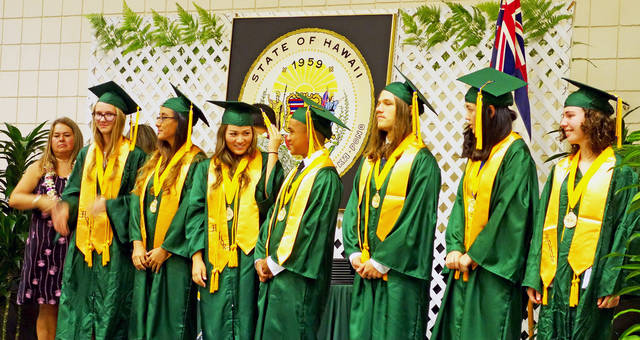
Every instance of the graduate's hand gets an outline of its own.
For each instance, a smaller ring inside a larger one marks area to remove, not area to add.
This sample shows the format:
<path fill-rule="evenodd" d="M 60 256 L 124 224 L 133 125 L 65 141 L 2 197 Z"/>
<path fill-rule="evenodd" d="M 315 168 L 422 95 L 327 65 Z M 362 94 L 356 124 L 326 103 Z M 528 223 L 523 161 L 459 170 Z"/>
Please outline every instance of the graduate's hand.
<path fill-rule="evenodd" d="M 67 224 L 69 216 L 69 205 L 65 202 L 60 202 L 54 206 L 51 210 L 51 215 L 52 221 L 54 225 L 54 229 L 61 235 L 65 237 L 69 235 L 69 228 Z"/>
<path fill-rule="evenodd" d="M 147 267 L 148 258 L 147 253 L 143 245 L 142 241 L 134 240 L 133 243 L 132 262 L 134 266 L 137 270 L 145 270 Z"/>
<path fill-rule="evenodd" d="M 207 281 L 206 272 L 206 266 L 202 258 L 202 251 L 197 251 L 192 257 L 192 279 L 198 286 L 206 287 L 206 279 Z"/>
<path fill-rule="evenodd" d="M 541 293 L 534 289 L 535 288 L 528 287 L 527 290 L 527 294 L 529 298 L 530 301 L 535 304 L 541 304 L 542 300 L 542 298 Z"/>
<path fill-rule="evenodd" d="M 266 282 L 273 277 L 273 275 L 268 267 L 266 259 L 260 259 L 255 262 L 254 266 L 259 277 L 260 282 Z"/>
<path fill-rule="evenodd" d="M 268 151 L 271 152 L 275 152 L 276 156 L 282 141 L 282 137 L 275 125 L 271 124 L 270 126 L 267 126 L 269 142 L 268 147 Z"/>
<path fill-rule="evenodd" d="M 457 270 L 459 269 L 459 262 L 460 258 L 463 254 L 459 251 L 452 251 L 448 253 L 446 257 L 445 264 L 448 269 Z"/>
<path fill-rule="evenodd" d="M 146 254 L 148 257 L 147 267 L 152 269 L 153 272 L 158 273 L 162 265 L 171 254 L 165 250 L 161 247 L 153 249 Z"/>
<path fill-rule="evenodd" d="M 363 278 L 368 279 L 379 279 L 383 277 L 383 274 L 378 271 L 373 265 L 370 260 L 365 262 L 365 263 L 361 265 L 359 272 L 359 273 Z"/>
<path fill-rule="evenodd" d="M 351 263 L 351 264 L 355 271 L 359 273 L 360 275 L 359 270 L 362 265 L 361 259 L 360 256 L 354 256 L 353 260 Z"/>
<path fill-rule="evenodd" d="M 477 264 L 476 263 L 468 254 L 463 254 L 459 259 L 459 270 L 464 273 L 470 271 L 470 267 L 471 267 Z"/>
<path fill-rule="evenodd" d="M 106 200 L 104 196 L 99 196 L 94 202 L 91 207 L 89 211 L 90 215 L 93 216 L 97 216 L 102 213 L 106 212 Z"/>
<path fill-rule="evenodd" d="M 598 308 L 604 309 L 609 308 L 613 308 L 617 306 L 619 304 L 620 296 L 610 295 L 607 296 L 598 298 L 597 302 Z"/>

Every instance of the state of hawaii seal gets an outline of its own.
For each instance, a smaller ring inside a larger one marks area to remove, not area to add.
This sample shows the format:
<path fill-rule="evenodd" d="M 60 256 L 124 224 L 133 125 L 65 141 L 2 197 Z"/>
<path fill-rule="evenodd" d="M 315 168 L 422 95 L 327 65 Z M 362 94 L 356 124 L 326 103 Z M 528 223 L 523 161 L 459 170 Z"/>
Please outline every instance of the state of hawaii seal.
<path fill-rule="evenodd" d="M 269 104 L 276 113 L 276 120 L 285 124 L 290 114 L 303 105 L 303 101 L 296 96 L 295 92 L 301 92 L 324 106 L 344 122 L 350 131 L 333 124 L 333 137 L 327 143 L 333 161 L 339 174 L 343 175 L 350 169 L 362 152 L 370 130 L 370 123 L 373 117 L 374 91 L 371 73 L 366 61 L 357 48 L 345 37 L 330 30 L 315 28 L 306 28 L 290 32 L 276 39 L 267 46 L 253 63 L 246 75 L 241 90 L 239 100 L 251 103 L 260 102 Z"/>

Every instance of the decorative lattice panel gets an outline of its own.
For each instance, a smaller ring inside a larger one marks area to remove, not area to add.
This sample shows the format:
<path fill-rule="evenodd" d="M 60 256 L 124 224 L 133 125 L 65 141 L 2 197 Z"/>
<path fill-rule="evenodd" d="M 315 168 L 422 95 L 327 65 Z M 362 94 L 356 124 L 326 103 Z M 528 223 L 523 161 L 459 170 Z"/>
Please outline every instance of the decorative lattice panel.
<path fill-rule="evenodd" d="M 429 308 L 428 335 L 433 327 L 445 288 L 445 283 L 441 274 L 446 253 L 444 236 L 447 220 L 454 201 L 457 187 L 463 173 L 464 160 L 460 158 L 464 120 L 463 98 L 467 87 L 454 79 L 473 70 L 488 66 L 490 61 L 493 31 L 489 29 L 480 47 L 468 48 L 463 55 L 452 48 L 451 43 L 445 42 L 427 51 L 411 46 L 404 46 L 401 42 L 406 38 L 399 19 L 393 61 L 420 88 L 437 110 L 438 116 L 426 114 L 421 117 L 423 137 L 438 161 L 442 176 L 438 222 L 434 246 L 433 279 L 431 283 L 431 303 Z M 173 94 L 169 83 L 175 84 L 205 112 L 211 124 L 211 129 L 199 123 L 194 130 L 194 142 L 210 154 L 215 148 L 215 133 L 220 122 L 222 110 L 204 101 L 211 99 L 225 99 L 226 91 L 232 14 L 220 16 L 225 27 L 225 34 L 220 45 L 212 41 L 205 44 L 184 45 L 166 49 L 148 48 L 122 56 L 120 49 L 104 55 L 95 44 L 89 60 L 90 69 L 88 84 L 93 85 L 109 80 L 123 84 L 142 109 L 141 122 L 154 126 L 160 105 Z M 532 135 L 528 143 L 537 166 L 541 184 L 545 181 L 551 166 L 543 161 L 549 156 L 560 151 L 555 135 L 547 135 L 557 124 L 563 101 L 567 94 L 567 86 L 560 78 L 569 74 L 569 67 L 572 27 L 570 22 L 563 22 L 553 34 L 549 33 L 539 42 L 526 45 L 532 122 Z M 393 13 L 397 10 L 358 10 L 299 12 L 270 12 L 233 14 L 246 17 L 266 16 L 344 15 Z M 341 258 L 343 251 L 341 229 L 337 228 L 334 255 Z M 523 316 L 522 338 L 527 338 L 526 311 Z M 96 99 L 90 94 L 87 103 L 87 112 Z M 515 126 L 516 131 L 525 132 L 519 120 Z M 394 71 L 393 80 L 400 80 L 400 75 Z M 449 11 L 446 6 L 441 6 L 444 13 Z M 88 114 L 85 123 L 91 119 Z M 340 215 L 338 225 L 342 226 Z"/>

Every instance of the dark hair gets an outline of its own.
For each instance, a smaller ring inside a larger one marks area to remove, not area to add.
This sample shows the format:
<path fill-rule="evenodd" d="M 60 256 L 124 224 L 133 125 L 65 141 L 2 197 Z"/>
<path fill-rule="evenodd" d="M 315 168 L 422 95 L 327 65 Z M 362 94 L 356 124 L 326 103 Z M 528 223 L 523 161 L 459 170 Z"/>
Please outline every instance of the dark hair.
<path fill-rule="evenodd" d="M 252 105 L 260 109 L 265 113 L 272 123 L 276 123 L 275 113 L 273 109 L 268 105 L 263 103 L 256 103 Z M 266 128 L 265 123 L 264 125 L 264 120 L 261 113 L 257 113 L 259 114 L 254 114 L 254 125 L 255 127 L 259 127 Z"/>
<path fill-rule="evenodd" d="M 516 118 L 516 113 L 508 107 L 504 107 L 489 105 L 484 105 L 482 113 L 483 146 L 481 150 L 476 150 L 476 140 L 475 135 L 472 131 L 470 126 L 467 126 L 464 131 L 464 137 L 462 157 L 471 159 L 473 161 L 481 160 L 485 161 L 489 158 L 492 148 L 506 137 L 507 137 L 512 130 L 512 123 Z M 491 118 L 491 111 L 490 107 L 494 107 L 496 113 Z"/>
<path fill-rule="evenodd" d="M 369 160 L 374 161 L 383 157 L 388 158 L 391 154 L 412 131 L 411 119 L 411 107 L 401 99 L 394 95 L 396 111 L 393 129 L 394 140 L 392 140 L 388 145 L 386 142 L 387 132 L 378 129 L 377 119 L 373 118 L 373 124 L 372 131 L 365 155 Z"/>
<path fill-rule="evenodd" d="M 245 154 L 241 156 L 236 155 L 230 151 L 226 143 L 226 132 L 229 126 L 228 124 L 222 124 L 218 130 L 216 138 L 217 139 L 215 152 L 211 160 L 215 165 L 214 169 L 216 180 L 212 185 L 212 189 L 216 188 L 221 184 L 223 179 L 222 168 L 222 164 L 226 165 L 229 169 L 230 175 L 233 176 L 241 159 L 245 155 L 255 155 L 257 150 L 257 135 L 253 127 L 252 130 L 252 141 Z M 250 181 L 250 178 L 248 172 L 248 168 L 245 168 L 239 177 L 240 181 L 240 187 L 244 189 Z"/>
<path fill-rule="evenodd" d="M 615 130 L 615 119 L 614 119 L 598 110 L 592 109 L 583 109 L 585 113 L 585 119 L 581 126 L 581 128 L 585 135 L 589 138 L 589 142 L 591 149 L 594 154 L 599 154 L 616 141 Z M 579 149 L 579 145 L 574 144 L 570 146 L 572 154 L 575 154 Z M 565 132 L 561 128 L 561 135 L 558 139 L 562 141 L 567 138 Z"/>

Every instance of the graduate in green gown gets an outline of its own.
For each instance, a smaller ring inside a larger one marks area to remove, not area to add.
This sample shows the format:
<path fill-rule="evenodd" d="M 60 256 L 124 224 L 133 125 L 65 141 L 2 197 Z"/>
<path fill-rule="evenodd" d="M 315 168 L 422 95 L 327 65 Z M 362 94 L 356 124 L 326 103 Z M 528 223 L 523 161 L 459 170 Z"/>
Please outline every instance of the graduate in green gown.
<path fill-rule="evenodd" d="M 274 201 L 285 175 L 278 160 L 278 149 L 282 137 L 274 125 L 268 124 L 269 138 L 268 153 L 257 150 L 256 139 L 257 135 L 253 127 L 255 110 L 262 117 L 261 112 L 254 106 L 241 102 L 211 102 L 225 108 L 222 118 L 222 124 L 218 130 L 216 148 L 213 158 L 199 164 L 194 177 L 195 185 L 190 193 L 187 223 L 187 229 L 192 257 L 192 280 L 199 285 L 200 299 L 199 306 L 203 340 L 222 339 L 253 340 L 257 315 L 258 278 L 254 268 L 254 249 L 259 233 L 259 228 Z"/>
<path fill-rule="evenodd" d="M 300 165 L 288 174 L 273 206 L 261 229 L 255 252 L 255 267 L 261 281 L 258 300 L 258 319 L 256 327 L 255 339 L 315 339 L 326 300 L 329 286 L 335 227 L 342 190 L 342 183 L 327 150 L 323 145 L 325 139 L 332 136 L 331 122 L 346 128 L 344 124 L 330 112 L 306 97 L 298 93 L 308 106 L 295 111 L 289 120 L 287 144 L 292 154 L 304 157 Z"/>
<path fill-rule="evenodd" d="M 373 124 L 373 132 L 365 156 L 355 177 L 354 186 L 345 210 L 342 227 L 345 251 L 357 274 L 354 279 L 351 305 L 349 339 L 424 339 L 426 332 L 435 230 L 437 222 L 437 211 L 441 182 L 440 169 L 434 156 L 424 144 L 421 136 L 419 115 L 424 111 L 424 104 L 434 111 L 426 99 L 405 76 L 405 82 L 392 82 L 381 91 L 375 108 L 376 118 Z"/>
<path fill-rule="evenodd" d="M 465 97 L 467 127 L 465 131 L 462 155 L 468 160 L 449 219 L 445 235 L 447 252 L 445 273 L 449 272 L 446 289 L 432 335 L 432 339 L 516 339 L 520 337 L 522 311 L 526 301 L 521 285 L 532 232 L 532 227 L 539 190 L 535 164 L 526 144 L 518 134 L 512 131 L 512 123 L 517 115 L 508 107 L 514 103 L 511 91 L 527 85 L 523 81 L 491 68 L 485 68 L 458 79 L 471 86 Z"/>
<path fill-rule="evenodd" d="M 620 298 L 614 295 L 622 284 L 622 271 L 619 267 L 623 262 L 623 257 L 605 257 L 612 252 L 625 253 L 627 241 L 634 229 L 634 214 L 625 213 L 636 190 L 620 190 L 638 182 L 638 177 L 630 167 L 614 167 L 621 161 L 611 146 L 617 142 L 620 147 L 622 131 L 621 102 L 619 98 L 587 85 L 571 80 L 565 79 L 580 88 L 568 96 L 565 102 L 561 122 L 561 139 L 571 143 L 571 154 L 557 163 L 550 174 L 540 199 L 540 206 L 536 214 L 534 234 L 528 259 L 526 275 L 523 285 L 529 287 L 527 292 L 531 301 L 541 305 L 537 330 L 537 339 L 608 339 L 614 309 Z M 618 100 L 618 109 L 614 110 L 608 100 Z M 617 111 L 616 119 L 609 117 Z"/>
<path fill-rule="evenodd" d="M 191 143 L 191 128 L 200 120 L 209 125 L 201 110 L 197 107 L 174 86 L 177 96 L 169 99 L 163 103 L 156 121 L 158 132 L 158 148 L 141 169 L 132 196 L 129 224 L 133 246 L 132 261 L 136 269 L 135 273 L 129 330 L 129 340 L 195 339 L 196 334 L 196 318 L 197 290 L 191 279 L 191 256 L 186 234 L 186 220 L 189 194 L 194 185 L 193 179 L 197 163 L 205 158 L 201 150 Z"/>
<path fill-rule="evenodd" d="M 134 185 L 137 171 L 143 164 L 146 156 L 143 151 L 135 146 L 135 141 L 128 140 L 122 136 L 126 120 L 125 115 L 136 112 L 136 104 L 123 89 L 113 82 L 108 82 L 89 89 L 100 98 L 93 108 L 93 144 L 80 150 L 60 202 L 52 211 L 52 219 L 56 230 L 65 237 L 72 232 L 64 268 L 56 338 L 61 339 L 126 339 L 133 273 L 133 269 L 129 261 L 131 250 L 129 239 L 128 221 L 130 198 L 129 193 Z"/>

